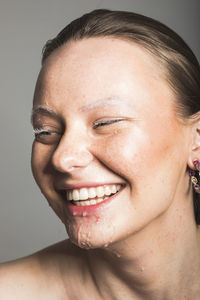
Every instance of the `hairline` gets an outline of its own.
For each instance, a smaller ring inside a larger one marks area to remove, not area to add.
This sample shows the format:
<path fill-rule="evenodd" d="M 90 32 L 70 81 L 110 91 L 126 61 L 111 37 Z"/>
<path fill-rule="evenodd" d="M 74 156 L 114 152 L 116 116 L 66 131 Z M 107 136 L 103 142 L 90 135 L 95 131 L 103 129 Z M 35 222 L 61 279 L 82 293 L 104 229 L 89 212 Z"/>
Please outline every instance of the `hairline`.
<path fill-rule="evenodd" d="M 153 62 L 157 68 L 157 72 L 161 74 L 162 80 L 164 80 L 168 87 L 171 91 L 174 97 L 174 102 L 175 110 L 177 117 L 181 123 L 186 124 L 186 120 L 190 117 L 184 115 L 184 114 L 181 110 L 178 104 L 178 98 L 179 96 L 176 91 L 171 81 L 172 77 L 168 69 L 164 64 L 165 62 L 165 58 L 169 58 L 167 54 L 167 50 L 165 51 L 162 49 L 155 46 L 152 48 L 146 43 L 144 43 L 140 40 L 132 38 L 131 37 L 112 34 L 100 34 L 98 35 L 78 37 L 72 37 L 56 48 L 44 59 L 42 63 L 42 68 L 48 59 L 52 55 L 58 50 L 67 46 L 74 43 L 79 42 L 90 39 L 115 39 L 127 42 L 131 45 L 134 45 L 138 47 L 148 55 L 150 56 L 153 61 Z M 173 55 L 177 56 L 179 54 L 177 53 L 173 53 Z"/>

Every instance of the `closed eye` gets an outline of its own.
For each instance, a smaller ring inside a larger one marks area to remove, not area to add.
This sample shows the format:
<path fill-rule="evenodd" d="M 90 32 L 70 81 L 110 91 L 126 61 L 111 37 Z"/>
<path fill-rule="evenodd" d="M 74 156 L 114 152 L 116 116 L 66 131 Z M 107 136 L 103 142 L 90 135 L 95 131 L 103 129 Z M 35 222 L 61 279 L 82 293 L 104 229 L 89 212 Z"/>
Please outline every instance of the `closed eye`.
<path fill-rule="evenodd" d="M 39 129 L 35 129 L 33 130 L 36 137 L 39 136 L 43 135 L 46 136 L 50 135 L 55 134 L 55 132 L 48 130 Z"/>
<path fill-rule="evenodd" d="M 96 128 L 112 124 L 118 122 L 125 120 L 123 119 L 119 118 L 117 119 L 113 119 L 103 120 L 95 121 L 93 124 L 93 129 L 97 129 Z"/>
<path fill-rule="evenodd" d="M 62 134 L 61 133 L 56 131 L 57 130 L 52 130 L 36 128 L 32 131 L 34 131 L 35 139 L 38 142 L 40 142 L 44 144 L 56 144 L 58 143 L 60 139 Z"/>

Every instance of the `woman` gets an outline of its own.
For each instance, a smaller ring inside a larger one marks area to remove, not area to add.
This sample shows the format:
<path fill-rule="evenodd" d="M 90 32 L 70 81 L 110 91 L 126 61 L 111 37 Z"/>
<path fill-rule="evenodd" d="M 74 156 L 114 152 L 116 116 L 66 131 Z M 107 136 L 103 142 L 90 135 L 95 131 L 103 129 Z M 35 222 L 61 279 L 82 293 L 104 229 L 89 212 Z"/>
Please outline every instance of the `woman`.
<path fill-rule="evenodd" d="M 198 225 L 200 221 L 200 208 L 198 199 L 200 159 L 200 70 L 199 65 L 193 53 L 179 36 L 164 25 L 152 19 L 132 13 L 106 10 L 96 10 L 72 22 L 44 47 L 42 65 L 36 86 L 33 105 L 32 121 L 35 134 L 32 155 L 32 168 L 35 179 L 52 208 L 65 225 L 69 239 L 23 259 L 2 265 L 0 291 L 1 299 L 169 299 L 200 299 L 200 239 Z"/>

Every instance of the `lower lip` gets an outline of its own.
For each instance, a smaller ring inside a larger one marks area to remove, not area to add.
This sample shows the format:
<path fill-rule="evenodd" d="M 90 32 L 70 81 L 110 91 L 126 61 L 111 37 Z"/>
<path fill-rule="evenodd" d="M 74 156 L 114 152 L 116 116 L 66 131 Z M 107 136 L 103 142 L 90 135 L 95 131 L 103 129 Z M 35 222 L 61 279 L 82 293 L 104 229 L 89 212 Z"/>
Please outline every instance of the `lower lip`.
<path fill-rule="evenodd" d="M 78 206 L 74 205 L 69 201 L 67 201 L 67 209 L 70 215 L 75 216 L 82 216 L 82 217 L 86 216 L 95 215 L 103 209 L 109 205 L 110 205 L 113 200 L 120 194 L 124 187 L 122 187 L 116 194 L 101 202 L 94 205 L 82 206 Z"/>

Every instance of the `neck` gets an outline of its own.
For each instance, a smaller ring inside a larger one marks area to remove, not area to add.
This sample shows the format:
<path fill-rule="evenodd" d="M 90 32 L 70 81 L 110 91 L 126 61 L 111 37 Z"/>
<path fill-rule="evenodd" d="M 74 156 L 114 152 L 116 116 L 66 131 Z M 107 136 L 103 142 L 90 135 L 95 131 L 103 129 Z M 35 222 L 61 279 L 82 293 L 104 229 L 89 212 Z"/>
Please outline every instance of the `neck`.
<path fill-rule="evenodd" d="M 89 259 L 92 272 L 100 289 L 110 294 L 110 298 L 120 299 L 119 290 L 122 292 L 123 298 L 128 299 L 154 299 L 182 299 L 185 297 L 191 297 L 188 299 L 196 299 L 195 295 L 200 293 L 199 283 L 200 269 L 200 242 L 199 231 L 194 221 L 192 205 L 190 202 L 185 202 L 185 206 L 192 206 L 180 211 L 186 211 L 187 215 L 183 216 L 179 215 L 176 209 L 170 210 L 164 215 L 160 216 L 150 224 L 133 235 L 120 242 L 111 245 L 106 249 L 95 250 L 89 251 Z M 119 296 L 115 296 L 116 290 L 116 286 L 121 288 L 117 290 Z"/>

